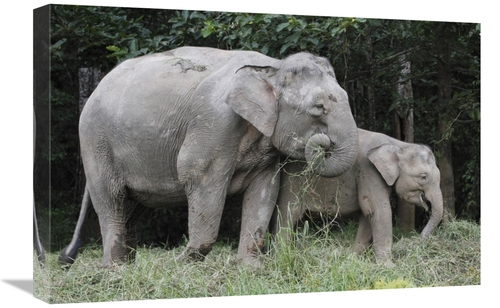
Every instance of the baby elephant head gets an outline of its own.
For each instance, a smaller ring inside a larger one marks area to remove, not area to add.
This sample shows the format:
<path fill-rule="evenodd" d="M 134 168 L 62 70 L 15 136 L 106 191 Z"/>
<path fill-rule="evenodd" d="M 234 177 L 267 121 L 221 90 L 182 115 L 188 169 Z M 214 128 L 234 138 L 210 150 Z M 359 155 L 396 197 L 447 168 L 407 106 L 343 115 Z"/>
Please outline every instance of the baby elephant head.
<path fill-rule="evenodd" d="M 430 203 L 432 211 L 431 218 L 422 232 L 421 237 L 423 239 L 427 238 L 442 219 L 443 215 L 443 200 L 440 185 L 440 172 L 436 164 L 434 156 L 432 152 L 427 146 L 415 144 L 410 144 L 404 147 L 400 147 L 392 144 L 384 144 L 372 150 L 368 153 L 368 158 L 374 165 L 389 186 L 394 186 L 396 192 L 400 198 L 412 204 L 420 206 L 427 210 Z"/>

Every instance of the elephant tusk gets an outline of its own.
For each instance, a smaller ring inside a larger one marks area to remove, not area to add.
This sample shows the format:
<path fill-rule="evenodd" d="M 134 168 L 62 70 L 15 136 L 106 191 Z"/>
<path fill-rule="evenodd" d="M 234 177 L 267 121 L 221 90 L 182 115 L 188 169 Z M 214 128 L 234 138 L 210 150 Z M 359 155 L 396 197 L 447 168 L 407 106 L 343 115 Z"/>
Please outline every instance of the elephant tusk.
<path fill-rule="evenodd" d="M 429 210 L 429 208 L 423 197 L 424 195 L 423 191 L 420 195 L 420 199 L 422 206 L 425 210 L 427 213 Z"/>

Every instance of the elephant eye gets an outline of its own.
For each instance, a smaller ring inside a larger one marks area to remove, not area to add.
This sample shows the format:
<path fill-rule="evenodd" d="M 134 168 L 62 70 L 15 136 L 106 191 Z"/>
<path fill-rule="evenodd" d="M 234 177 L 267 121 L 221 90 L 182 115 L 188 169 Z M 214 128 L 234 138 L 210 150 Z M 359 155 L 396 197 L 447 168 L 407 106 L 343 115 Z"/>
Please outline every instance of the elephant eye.
<path fill-rule="evenodd" d="M 426 181 L 427 179 L 427 175 L 425 174 L 421 174 L 420 178 L 421 178 L 422 181 Z"/>
<path fill-rule="evenodd" d="M 337 102 L 338 101 L 336 97 L 334 95 L 330 94 L 329 93 L 328 99 L 334 102 Z"/>

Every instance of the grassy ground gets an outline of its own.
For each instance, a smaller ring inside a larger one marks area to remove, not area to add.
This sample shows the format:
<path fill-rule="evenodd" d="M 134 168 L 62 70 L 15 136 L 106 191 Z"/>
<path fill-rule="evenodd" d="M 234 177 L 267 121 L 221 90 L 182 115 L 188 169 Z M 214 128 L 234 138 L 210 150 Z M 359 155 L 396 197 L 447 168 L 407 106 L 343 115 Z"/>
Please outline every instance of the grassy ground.
<path fill-rule="evenodd" d="M 401 236 L 396 232 L 393 249 L 394 268 L 386 268 L 376 265 L 371 249 L 359 258 L 351 253 L 356 228 L 355 224 L 349 224 L 336 231 L 321 231 L 318 235 L 302 231 L 294 236 L 298 239 L 298 245 L 285 244 L 281 241 L 271 242 L 269 252 L 263 256 L 263 268 L 253 270 L 236 264 L 236 250 L 220 242 L 207 257 L 205 261 L 192 263 L 176 262 L 175 258 L 181 253 L 182 247 L 170 250 L 159 248 L 138 248 L 136 263 L 119 267 L 113 271 L 101 268 L 102 249 L 98 247 L 88 247 L 82 250 L 74 265 L 65 271 L 56 262 L 57 254 L 50 254 L 44 267 L 34 262 L 34 296 L 50 303 L 100 302 L 109 301 L 243 295 L 292 293 L 442 286 L 480 285 L 480 226 L 466 221 L 455 221 L 444 227 L 440 227 L 428 241 L 421 243 L 417 234 Z"/>

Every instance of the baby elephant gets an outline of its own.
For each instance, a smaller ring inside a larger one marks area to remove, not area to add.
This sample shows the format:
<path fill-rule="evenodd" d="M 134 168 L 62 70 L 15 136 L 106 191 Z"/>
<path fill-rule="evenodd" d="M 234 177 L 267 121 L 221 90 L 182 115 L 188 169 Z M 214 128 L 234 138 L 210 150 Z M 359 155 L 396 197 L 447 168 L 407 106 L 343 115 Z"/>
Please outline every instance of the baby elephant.
<path fill-rule="evenodd" d="M 355 240 L 354 251 L 359 255 L 372 241 L 377 263 L 392 265 L 391 257 L 392 239 L 392 217 L 390 201 L 391 188 L 394 187 L 398 196 L 411 204 L 422 206 L 427 210 L 430 204 L 432 211 L 431 217 L 421 234 L 422 240 L 429 236 L 442 219 L 443 213 L 443 202 L 440 186 L 440 172 L 436 165 L 434 155 L 428 146 L 406 143 L 382 134 L 359 129 L 359 152 L 355 163 L 349 171 L 336 178 L 319 178 L 315 186 L 307 193 L 300 195 L 301 177 L 293 175 L 304 171 L 304 166 L 297 162 L 286 163 L 281 176 L 283 186 L 280 190 L 278 201 L 279 212 L 278 219 L 278 227 L 292 228 L 307 210 L 341 216 L 360 211 L 358 232 Z"/>

